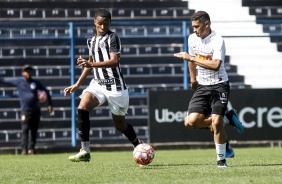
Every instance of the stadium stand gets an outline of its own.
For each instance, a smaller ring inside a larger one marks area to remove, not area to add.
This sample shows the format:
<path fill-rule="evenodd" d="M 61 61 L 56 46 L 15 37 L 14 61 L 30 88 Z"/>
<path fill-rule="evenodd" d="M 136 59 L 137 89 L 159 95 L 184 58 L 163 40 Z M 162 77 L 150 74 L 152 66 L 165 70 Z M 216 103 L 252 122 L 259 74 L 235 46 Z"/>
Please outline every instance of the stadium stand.
<path fill-rule="evenodd" d="M 282 1 L 278 0 L 267 0 L 269 1 L 261 0 L 242 0 L 242 6 L 247 7 L 249 7 L 249 11 L 250 15 L 255 15 L 257 19 L 258 20 L 270 20 L 281 19 L 282 17 Z"/>
<path fill-rule="evenodd" d="M 130 106 L 127 120 L 133 124 L 140 138 L 147 142 L 148 136 L 148 121 L 147 90 L 183 90 L 183 63 L 171 55 L 183 50 L 183 34 L 181 21 L 189 20 L 195 9 L 188 9 L 189 2 L 178 0 L 165 0 L 161 1 L 145 0 L 141 1 L 125 0 L 116 1 L 112 0 L 101 1 L 79 0 L 74 1 L 44 0 L 31 1 L 1 0 L 0 17 L 1 24 L 0 37 L 0 77 L 13 77 L 21 75 L 21 66 L 27 63 L 35 66 L 35 77 L 48 86 L 54 101 L 54 111 L 51 115 L 47 114 L 47 109 L 43 107 L 42 121 L 39 132 L 38 146 L 55 146 L 70 145 L 71 127 L 71 102 L 69 97 L 63 97 L 63 88 L 70 84 L 70 34 L 69 21 L 74 22 L 75 51 L 75 58 L 80 55 L 87 56 L 86 38 L 94 34 L 92 23 L 94 8 L 109 7 L 113 17 L 112 30 L 118 33 L 122 40 L 122 69 L 129 87 L 130 95 Z M 21 134 L 20 125 L 20 112 L 16 88 L 1 85 L 0 90 L 0 146 L 19 146 Z M 98 143 L 127 143 L 126 139 L 113 128 L 108 108 L 104 105 L 91 112 L 91 139 Z M 244 76 L 238 74 L 237 66 L 230 63 L 231 58 L 226 56 L 226 67 L 229 74 L 232 88 L 249 88 L 252 87 L 244 82 Z M 75 71 L 76 79 L 82 70 L 76 66 Z M 87 81 L 81 89 L 85 87 L 89 81 Z M 79 103 L 78 96 L 75 104 Z M 188 27 L 188 34 L 192 29 Z M 137 21 L 143 21 L 138 25 Z M 76 95 L 80 95 L 80 89 Z"/>
<path fill-rule="evenodd" d="M 249 7 L 249 13 L 250 15 L 254 15 L 256 18 L 256 22 L 263 25 L 263 32 L 269 34 L 271 39 L 271 42 L 279 44 L 278 45 L 278 51 L 281 52 L 282 22 L 282 1 L 276 0 L 265 1 L 259 0 L 255 1 L 253 0 L 243 0 L 241 4 L 245 7 Z"/>

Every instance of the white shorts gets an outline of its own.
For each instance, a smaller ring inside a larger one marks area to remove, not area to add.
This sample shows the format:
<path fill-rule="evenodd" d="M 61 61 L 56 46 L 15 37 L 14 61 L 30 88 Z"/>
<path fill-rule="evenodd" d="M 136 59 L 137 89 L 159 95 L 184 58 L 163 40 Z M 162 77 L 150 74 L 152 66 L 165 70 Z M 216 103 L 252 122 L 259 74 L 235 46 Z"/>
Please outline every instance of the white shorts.
<path fill-rule="evenodd" d="M 99 106 L 103 104 L 107 101 L 108 103 L 108 105 L 111 111 L 114 115 L 119 115 L 123 116 L 127 114 L 127 112 L 129 105 L 129 100 L 128 89 L 120 91 L 109 91 L 100 85 L 94 80 L 92 80 L 87 88 L 83 90 L 82 94 L 80 96 L 81 99 L 83 95 L 86 92 L 88 92 L 92 94 L 97 98 L 99 102 Z"/>

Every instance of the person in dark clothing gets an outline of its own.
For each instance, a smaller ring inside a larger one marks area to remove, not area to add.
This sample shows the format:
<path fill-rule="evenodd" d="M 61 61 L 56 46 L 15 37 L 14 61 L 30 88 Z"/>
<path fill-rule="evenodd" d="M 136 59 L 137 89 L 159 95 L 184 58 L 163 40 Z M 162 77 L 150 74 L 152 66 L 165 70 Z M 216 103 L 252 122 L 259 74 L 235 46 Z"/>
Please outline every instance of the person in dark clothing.
<path fill-rule="evenodd" d="M 10 78 L 0 78 L 0 83 L 13 86 L 16 86 L 18 91 L 19 95 L 21 110 L 21 115 L 22 137 L 22 150 L 21 155 L 34 154 L 35 152 L 35 146 L 37 138 L 37 134 L 40 121 L 41 115 L 40 103 L 38 97 L 38 91 L 41 90 L 45 91 L 47 95 L 48 111 L 50 113 L 53 111 L 52 100 L 49 92 L 43 84 L 39 81 L 32 78 L 33 71 L 33 67 L 29 65 L 25 65 L 22 69 L 22 77 Z"/>

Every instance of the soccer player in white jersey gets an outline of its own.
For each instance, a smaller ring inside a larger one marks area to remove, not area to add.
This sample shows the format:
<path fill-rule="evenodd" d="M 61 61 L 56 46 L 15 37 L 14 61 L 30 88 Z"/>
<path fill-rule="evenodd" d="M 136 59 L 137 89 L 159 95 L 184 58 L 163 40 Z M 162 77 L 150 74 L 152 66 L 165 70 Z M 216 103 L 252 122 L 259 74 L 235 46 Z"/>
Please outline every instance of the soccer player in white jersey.
<path fill-rule="evenodd" d="M 69 157 L 69 160 L 76 162 L 83 161 L 90 161 L 90 143 L 89 139 L 90 123 L 89 115 L 90 111 L 108 101 L 108 105 L 112 113 L 112 118 L 116 129 L 124 134 L 133 145 L 135 148 L 141 141 L 137 137 L 132 125 L 125 122 L 125 115 L 127 112 L 129 104 L 129 100 L 128 89 L 124 80 L 120 67 L 121 44 L 118 35 L 110 30 L 111 20 L 111 16 L 110 12 L 104 9 L 100 9 L 95 12 L 94 22 L 96 29 L 96 35 L 86 41 L 89 49 L 89 59 L 87 60 L 81 57 L 77 59 L 77 65 L 85 68 L 75 84 L 64 89 L 65 96 L 77 90 L 91 71 L 94 71 L 94 77 L 87 88 L 82 93 L 80 97 L 81 99 L 78 109 L 78 119 L 77 121 L 78 131 L 81 141 L 81 149 L 79 153 Z"/>
<path fill-rule="evenodd" d="M 244 133 L 244 128 L 239 120 L 238 120 L 236 112 L 232 109 L 226 114 L 230 88 L 228 76 L 224 67 L 225 53 L 225 44 L 223 38 L 211 29 L 211 23 L 209 15 L 204 11 L 198 11 L 191 17 L 194 33 L 189 36 L 188 45 L 189 54 L 185 52 L 176 53 L 174 56 L 188 61 L 190 77 L 191 88 L 196 91 L 190 101 L 189 106 L 188 113 L 184 123 L 186 127 L 202 128 L 210 126 L 213 132 L 217 156 L 217 166 L 220 168 L 227 168 L 226 159 L 226 148 L 227 136 L 224 127 L 224 123 L 223 119 L 225 114 L 229 120 L 230 124 L 236 127 L 239 133 Z"/>

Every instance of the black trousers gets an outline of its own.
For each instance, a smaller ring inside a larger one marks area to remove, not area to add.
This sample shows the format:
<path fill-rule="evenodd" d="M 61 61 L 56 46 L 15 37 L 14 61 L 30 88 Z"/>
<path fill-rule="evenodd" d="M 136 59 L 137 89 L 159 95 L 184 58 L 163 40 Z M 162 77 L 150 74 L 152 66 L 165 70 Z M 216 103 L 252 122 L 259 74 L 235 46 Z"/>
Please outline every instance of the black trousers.
<path fill-rule="evenodd" d="M 40 110 L 37 110 L 33 111 L 22 111 L 22 124 L 21 122 L 22 128 L 22 146 L 21 144 L 22 149 L 28 150 L 36 148 L 35 147 L 35 146 L 37 138 L 37 134 L 41 115 Z"/>

